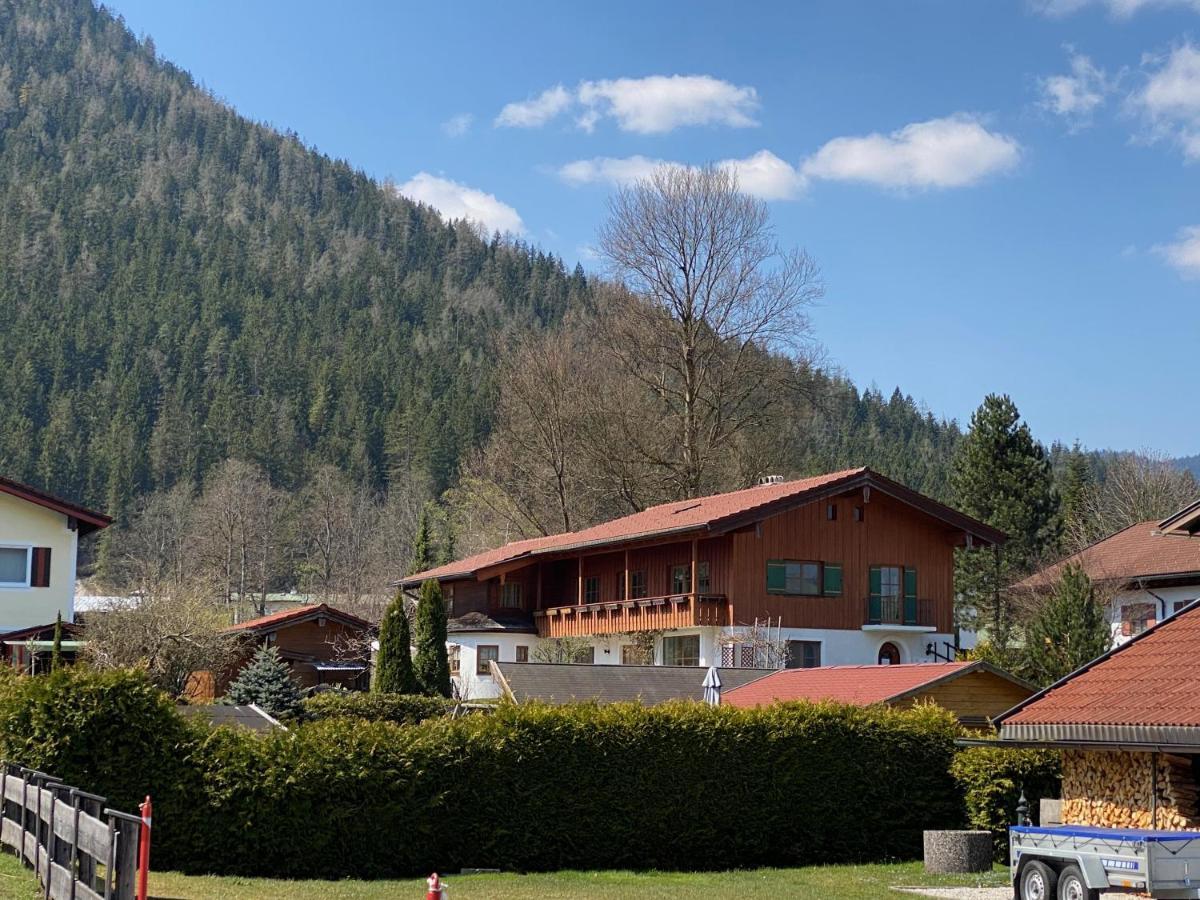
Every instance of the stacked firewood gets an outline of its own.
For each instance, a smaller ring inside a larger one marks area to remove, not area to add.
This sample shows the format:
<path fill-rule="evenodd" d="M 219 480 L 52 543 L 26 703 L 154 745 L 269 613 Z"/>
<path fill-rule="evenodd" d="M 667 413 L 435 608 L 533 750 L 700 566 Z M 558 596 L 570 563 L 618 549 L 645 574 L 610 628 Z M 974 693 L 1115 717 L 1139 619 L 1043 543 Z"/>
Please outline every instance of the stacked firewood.
<path fill-rule="evenodd" d="M 1141 753 L 1085 751 L 1066 751 L 1063 755 L 1062 815 L 1064 823 L 1123 828 L 1186 829 L 1200 824 L 1200 796 L 1189 757 L 1160 754 L 1154 778 L 1154 797 L 1151 791 L 1151 753 Z"/>

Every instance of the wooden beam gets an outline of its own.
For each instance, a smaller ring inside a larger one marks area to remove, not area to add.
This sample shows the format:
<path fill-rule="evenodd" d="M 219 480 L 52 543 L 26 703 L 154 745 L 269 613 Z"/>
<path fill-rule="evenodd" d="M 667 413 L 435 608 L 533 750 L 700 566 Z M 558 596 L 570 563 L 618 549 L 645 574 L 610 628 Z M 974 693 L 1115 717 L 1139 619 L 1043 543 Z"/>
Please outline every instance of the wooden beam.
<path fill-rule="evenodd" d="M 583 561 L 584 557 L 581 554 L 578 558 L 578 588 L 577 603 L 582 605 L 583 601 Z"/>
<path fill-rule="evenodd" d="M 698 598 L 698 539 L 693 538 L 691 544 L 691 561 L 690 598 L 689 603 L 691 615 L 690 621 L 694 623 L 697 621 L 697 616 L 699 607 Z"/>
<path fill-rule="evenodd" d="M 624 552 L 624 591 L 621 599 L 626 600 L 630 599 L 631 587 L 630 558 L 630 553 L 627 548 Z"/>

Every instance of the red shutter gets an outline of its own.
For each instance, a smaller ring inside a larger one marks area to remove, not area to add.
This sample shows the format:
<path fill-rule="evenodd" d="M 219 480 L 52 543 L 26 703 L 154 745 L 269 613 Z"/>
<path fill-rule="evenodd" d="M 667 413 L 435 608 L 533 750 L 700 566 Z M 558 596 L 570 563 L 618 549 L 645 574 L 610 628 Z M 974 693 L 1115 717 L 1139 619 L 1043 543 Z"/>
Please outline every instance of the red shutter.
<path fill-rule="evenodd" d="M 32 554 L 31 577 L 31 587 L 50 587 L 50 572 L 51 548 L 43 547 L 34 547 Z"/>

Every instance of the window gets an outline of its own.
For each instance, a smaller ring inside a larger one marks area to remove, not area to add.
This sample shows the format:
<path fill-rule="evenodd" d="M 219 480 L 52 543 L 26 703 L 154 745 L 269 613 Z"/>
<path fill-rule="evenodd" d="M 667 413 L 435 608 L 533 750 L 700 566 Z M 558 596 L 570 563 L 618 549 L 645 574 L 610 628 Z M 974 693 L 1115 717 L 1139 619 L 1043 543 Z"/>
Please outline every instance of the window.
<path fill-rule="evenodd" d="M 448 648 L 448 660 L 450 675 L 455 676 L 460 675 L 460 647 L 457 645 L 450 645 Z"/>
<path fill-rule="evenodd" d="M 678 565 L 671 568 L 671 590 L 672 594 L 680 594 L 689 593 L 691 589 L 690 565 Z"/>
<path fill-rule="evenodd" d="M 600 576 L 589 576 L 584 579 L 584 603 L 595 603 L 600 601 Z"/>
<path fill-rule="evenodd" d="M 646 574 L 644 571 L 636 571 L 630 573 L 630 599 L 637 599 L 647 597 Z"/>
<path fill-rule="evenodd" d="M 769 593 L 816 596 L 821 594 L 821 564 L 816 562 L 781 561 L 776 560 L 767 562 L 767 589 Z"/>
<path fill-rule="evenodd" d="M 897 566 L 871 566 L 869 570 L 868 624 L 893 624 L 918 625 L 917 573 L 916 569 Z"/>
<path fill-rule="evenodd" d="M 520 608 L 522 605 L 522 584 L 519 582 L 507 582 L 501 586 L 501 606 L 507 608 Z"/>
<path fill-rule="evenodd" d="M 817 641 L 810 641 L 794 640 L 788 642 L 789 650 L 787 668 L 815 668 L 821 666 L 821 644 Z"/>
<path fill-rule="evenodd" d="M 595 646 L 589 646 L 581 649 L 574 652 L 571 662 L 575 664 L 595 664 Z"/>
<path fill-rule="evenodd" d="M 672 666 L 698 666 L 700 651 L 700 635 L 686 635 L 684 636 L 663 637 L 663 665 Z"/>
<path fill-rule="evenodd" d="M 827 503 L 826 516 L 827 520 L 836 522 L 838 509 L 836 503 Z"/>
<path fill-rule="evenodd" d="M 1179 613 L 1193 601 L 1189 600 L 1179 600 L 1173 602 L 1172 613 L 1173 614 Z"/>
<path fill-rule="evenodd" d="M 698 563 L 698 591 L 701 593 L 711 593 L 712 589 L 710 570 L 710 564 L 706 561 L 702 561 Z"/>
<path fill-rule="evenodd" d="M 1155 605 L 1146 603 L 1124 605 L 1121 609 L 1122 616 L 1121 631 L 1123 636 L 1131 636 L 1139 634 L 1151 627 L 1155 624 Z"/>
<path fill-rule="evenodd" d="M 499 647 L 496 645 L 479 645 L 476 649 L 476 674 L 479 676 L 490 676 L 489 662 L 494 660 L 499 661 Z"/>
<path fill-rule="evenodd" d="M 627 644 L 621 646 L 621 665 L 653 665 L 653 646 L 646 646 Z"/>
<path fill-rule="evenodd" d="M 881 646 L 878 657 L 878 663 L 881 665 L 896 665 L 900 664 L 900 652 L 897 646 L 891 642 L 887 642 Z"/>
<path fill-rule="evenodd" d="M 857 522 L 862 522 L 865 517 L 865 512 L 863 506 L 856 506 L 854 509 L 853 519 Z"/>
<path fill-rule="evenodd" d="M 32 552 L 30 548 L 0 547 L 0 587 L 17 587 L 22 588 L 30 586 L 31 564 Z"/>
<path fill-rule="evenodd" d="M 515 662 L 529 662 L 529 647 L 524 645 L 518 645 L 515 649 Z"/>

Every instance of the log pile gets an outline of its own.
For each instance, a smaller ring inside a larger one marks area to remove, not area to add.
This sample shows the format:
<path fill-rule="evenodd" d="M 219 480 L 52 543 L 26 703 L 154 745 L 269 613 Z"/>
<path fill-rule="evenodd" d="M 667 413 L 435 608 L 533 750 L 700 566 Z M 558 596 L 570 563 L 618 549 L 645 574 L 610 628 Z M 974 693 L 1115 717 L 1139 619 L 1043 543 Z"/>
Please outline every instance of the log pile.
<path fill-rule="evenodd" d="M 1190 757 L 1159 754 L 1157 769 L 1151 782 L 1152 753 L 1138 752 L 1065 751 L 1063 755 L 1062 816 L 1064 824 L 1085 824 L 1105 827 L 1130 828 L 1186 829 L 1200 825 L 1200 797 Z"/>

